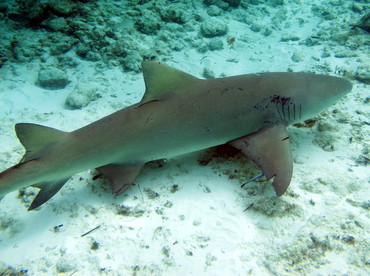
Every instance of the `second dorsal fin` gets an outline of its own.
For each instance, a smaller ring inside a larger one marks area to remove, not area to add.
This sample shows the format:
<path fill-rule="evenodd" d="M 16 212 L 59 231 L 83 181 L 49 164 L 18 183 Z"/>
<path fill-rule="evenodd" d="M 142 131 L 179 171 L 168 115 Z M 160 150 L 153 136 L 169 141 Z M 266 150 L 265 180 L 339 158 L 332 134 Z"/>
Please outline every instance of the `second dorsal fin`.
<path fill-rule="evenodd" d="M 201 80 L 191 75 L 158 62 L 150 61 L 143 61 L 142 66 L 143 74 L 146 87 L 145 93 L 141 101 L 141 105 L 150 101 L 157 100 L 165 94 L 174 90 L 182 88 Z"/>
<path fill-rule="evenodd" d="M 27 151 L 20 163 L 26 162 L 36 158 L 39 158 L 43 151 L 46 151 L 49 145 L 58 141 L 64 137 L 68 133 L 47 127 L 35 124 L 27 123 L 19 123 L 15 125 L 16 134 L 18 138 Z"/>

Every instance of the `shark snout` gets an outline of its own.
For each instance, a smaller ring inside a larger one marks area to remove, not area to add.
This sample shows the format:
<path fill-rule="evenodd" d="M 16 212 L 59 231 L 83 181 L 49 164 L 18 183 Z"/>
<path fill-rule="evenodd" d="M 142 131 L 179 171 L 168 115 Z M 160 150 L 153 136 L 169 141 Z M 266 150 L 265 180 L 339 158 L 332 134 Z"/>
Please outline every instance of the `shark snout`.
<path fill-rule="evenodd" d="M 336 99 L 341 97 L 348 93 L 352 90 L 352 83 L 346 79 L 337 77 L 329 77 L 332 78 L 331 82 L 327 84 L 327 88 L 330 92 L 329 93 L 333 95 Z"/>
<path fill-rule="evenodd" d="M 308 119 L 321 112 L 336 102 L 342 97 L 348 93 L 352 90 L 352 86 L 351 82 L 345 79 L 337 77 L 322 75 L 316 75 L 310 87 L 303 95 L 306 95 L 301 99 L 302 111 L 302 119 Z"/>

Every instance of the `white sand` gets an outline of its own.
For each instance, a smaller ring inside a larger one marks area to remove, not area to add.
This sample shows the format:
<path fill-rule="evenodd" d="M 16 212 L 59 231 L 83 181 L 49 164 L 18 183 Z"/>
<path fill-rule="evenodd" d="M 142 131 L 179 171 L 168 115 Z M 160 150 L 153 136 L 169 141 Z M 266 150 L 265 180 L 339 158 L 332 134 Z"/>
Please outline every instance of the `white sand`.
<path fill-rule="evenodd" d="M 233 158 L 215 158 L 205 167 L 197 162 L 201 153 L 195 153 L 169 160 L 164 168 L 146 168 L 136 181 L 138 185 L 131 188 L 124 195 L 113 197 L 107 182 L 102 179 L 92 181 L 95 172 L 83 172 L 73 177 L 60 192 L 38 210 L 28 212 L 16 192 L 7 195 L 0 203 L 0 259 L 3 263 L 2 270 L 11 265 L 16 271 L 23 269 L 32 275 L 95 275 L 295 275 L 370 275 L 370 215 L 369 168 L 357 161 L 364 155 L 364 147 L 369 148 L 369 104 L 364 101 L 369 95 L 368 86 L 353 80 L 354 87 L 351 93 L 318 117 L 318 124 L 327 124 L 335 129 L 319 132 L 317 125 L 312 128 L 289 128 L 295 161 L 293 179 L 286 195 L 276 199 L 272 186 L 268 183 L 252 183 L 248 189 L 240 189 L 241 182 L 259 173 L 258 169 L 252 162 L 241 156 Z M 13 131 L 13 125 L 18 122 L 37 123 L 68 131 L 81 127 L 119 109 L 139 101 L 144 91 L 144 84 L 140 74 L 124 73 L 117 67 L 97 71 L 96 63 L 79 60 L 80 64 L 67 72 L 71 81 L 65 89 L 52 91 L 43 89 L 35 85 L 40 64 L 36 62 L 19 64 L 7 63 L 1 68 L 0 105 L 0 171 L 20 161 L 23 150 Z M 278 34 L 265 37 L 247 30 L 243 24 L 230 18 L 227 22 L 230 30 L 228 37 L 245 37 L 245 41 L 238 38 L 232 48 L 201 54 L 194 50 L 173 53 L 167 64 L 200 77 L 205 66 L 217 75 L 232 75 L 262 71 L 311 70 L 320 72 L 318 65 L 325 63 L 320 57 L 325 44 L 309 48 L 296 42 L 281 42 Z M 101 91 L 102 97 L 81 110 L 68 110 L 63 103 L 78 81 L 92 81 Z M 301 30 L 295 20 L 309 11 L 296 8 L 295 17 L 289 18 L 290 25 L 284 31 L 308 37 L 313 27 L 318 28 L 319 18 L 306 15 L 307 24 Z M 349 71 L 355 71 L 359 63 L 357 58 L 342 59 L 331 57 L 324 60 L 334 69 L 343 66 Z M 297 64 L 290 58 L 294 52 L 304 52 L 305 59 Z M 319 145 L 326 141 L 335 148 L 332 152 L 324 151 Z M 101 227 L 84 237 L 80 236 L 97 226 Z M 238 170 L 234 179 L 228 179 L 234 170 Z M 362 60 L 366 60 L 366 53 L 358 53 Z M 92 249 L 94 241 L 99 244 L 98 248 Z M 225 61 L 234 58 L 238 63 Z"/>

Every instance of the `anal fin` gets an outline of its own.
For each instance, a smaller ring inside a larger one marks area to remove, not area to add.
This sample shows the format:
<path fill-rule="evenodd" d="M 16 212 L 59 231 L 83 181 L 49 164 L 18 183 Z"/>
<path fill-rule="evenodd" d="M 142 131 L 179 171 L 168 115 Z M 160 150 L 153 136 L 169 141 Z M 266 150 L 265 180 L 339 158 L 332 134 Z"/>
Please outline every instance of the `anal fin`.
<path fill-rule="evenodd" d="M 133 182 L 141 170 L 144 165 L 143 163 L 137 163 L 133 164 L 111 164 L 107 165 L 97 168 L 98 171 L 108 178 L 111 182 L 112 192 L 116 195 L 120 194 L 129 188 L 133 183 Z"/>
<path fill-rule="evenodd" d="M 251 134 L 229 142 L 227 143 L 244 152 L 242 153 L 251 159 L 252 159 L 257 166 L 261 169 L 268 180 L 274 177 L 273 184 L 277 195 L 280 196 L 285 193 L 291 181 L 293 169 L 293 162 L 290 148 L 289 137 L 286 131 L 286 125 L 277 125 L 269 127 L 263 128 L 256 132 Z"/>
<path fill-rule="evenodd" d="M 42 182 L 31 186 L 34 187 L 39 188 L 40 190 L 28 209 L 28 211 L 32 210 L 40 206 L 46 202 L 56 194 L 63 186 L 69 179 L 70 177 L 67 178 L 58 180 L 57 181 L 43 182 Z"/>

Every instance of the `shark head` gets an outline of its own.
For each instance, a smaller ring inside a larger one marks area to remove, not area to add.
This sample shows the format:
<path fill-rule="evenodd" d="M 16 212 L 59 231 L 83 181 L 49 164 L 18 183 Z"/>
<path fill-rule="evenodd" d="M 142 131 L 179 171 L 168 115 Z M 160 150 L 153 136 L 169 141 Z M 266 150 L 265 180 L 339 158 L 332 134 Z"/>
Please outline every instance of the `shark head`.
<path fill-rule="evenodd" d="M 323 75 L 319 75 L 308 73 L 275 73 L 274 76 L 280 80 L 280 90 L 265 99 L 262 105 L 266 103 L 271 104 L 270 106 L 277 119 L 286 123 L 297 123 L 311 118 L 318 114 L 333 104 L 343 96 L 351 91 L 352 85 L 349 81 L 341 78 Z M 276 90 L 274 82 L 270 88 L 272 91 Z"/>
<path fill-rule="evenodd" d="M 279 122 L 285 124 L 289 124 L 301 122 L 305 120 L 310 119 L 324 110 L 333 104 L 343 96 L 351 91 L 352 85 L 349 81 L 342 78 L 324 75 L 320 75 L 309 73 L 266 73 L 260 75 L 261 79 L 260 83 L 257 87 L 256 91 L 265 91 L 265 93 L 258 92 L 254 94 L 255 99 L 259 94 L 263 94 L 263 98 L 253 106 L 256 112 L 265 112 L 264 120 L 268 123 L 275 123 Z"/>
<path fill-rule="evenodd" d="M 323 75 L 305 74 L 303 78 L 307 78 L 303 82 L 304 87 L 302 87 L 302 91 L 296 91 L 299 93 L 299 97 L 295 97 L 296 106 L 299 110 L 300 116 L 300 121 L 308 119 L 313 117 L 317 114 L 321 112 L 333 104 L 346 94 L 350 92 L 352 88 L 352 84 L 347 80 L 342 78 L 330 76 Z"/>

